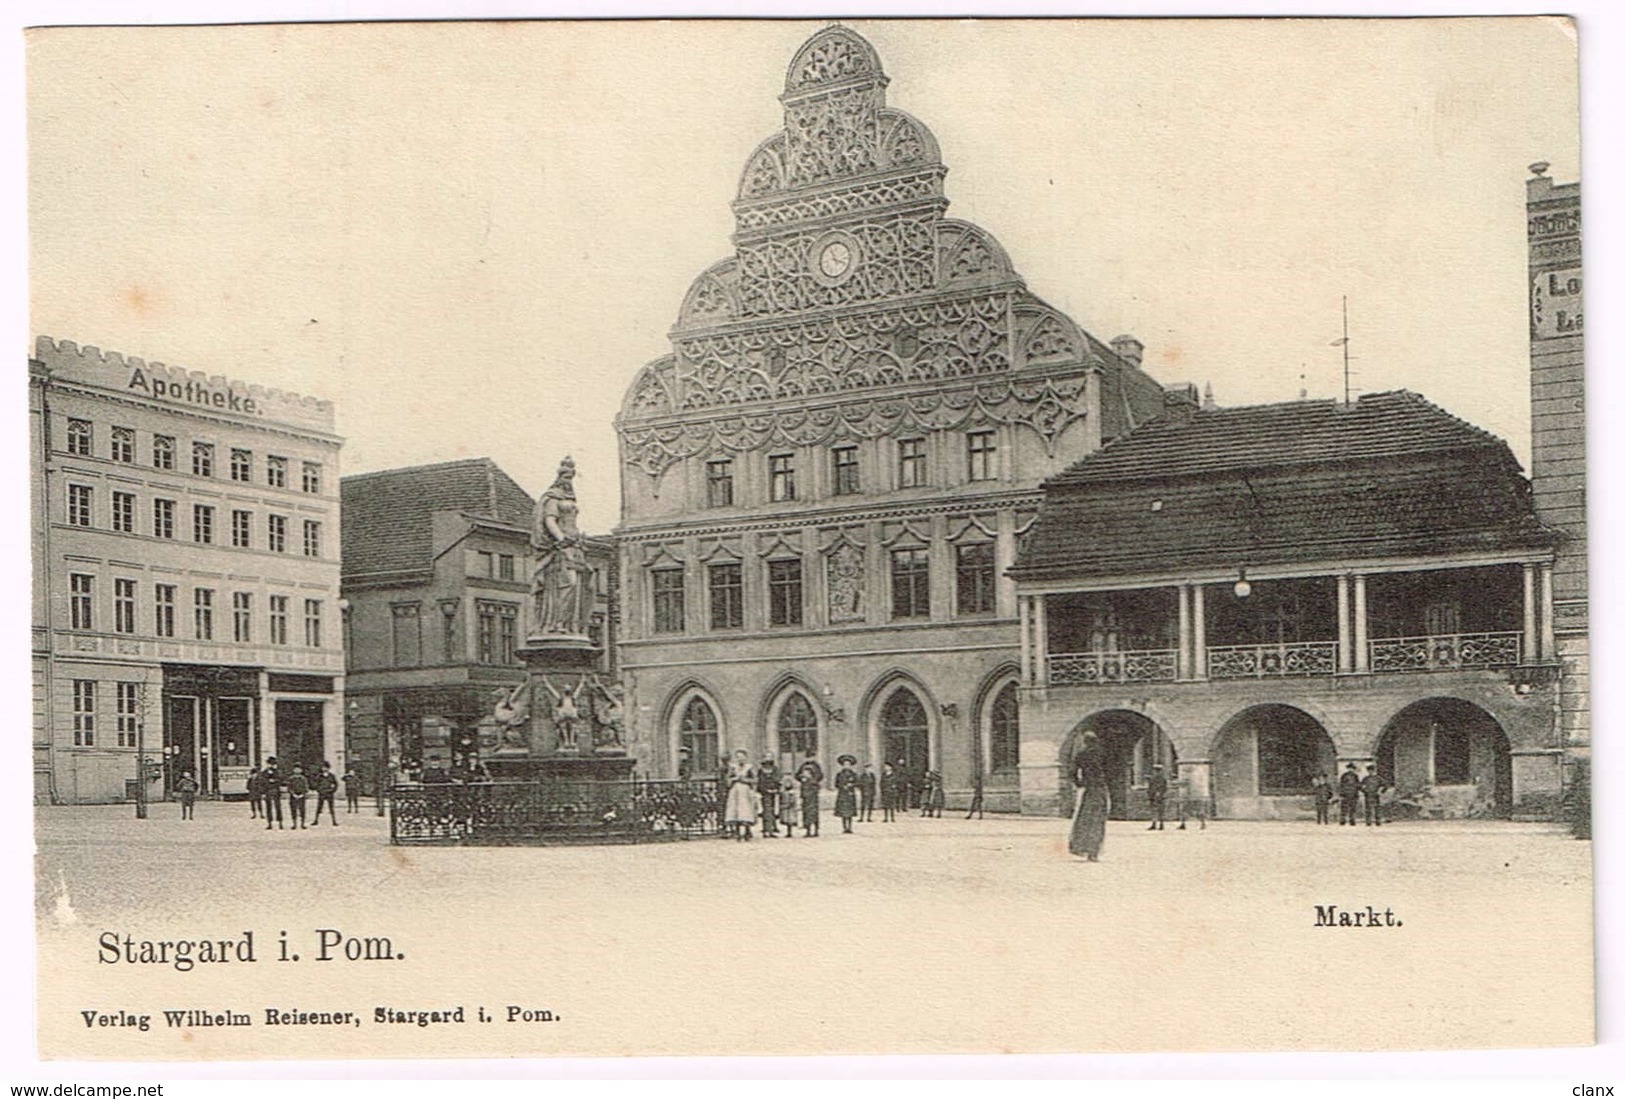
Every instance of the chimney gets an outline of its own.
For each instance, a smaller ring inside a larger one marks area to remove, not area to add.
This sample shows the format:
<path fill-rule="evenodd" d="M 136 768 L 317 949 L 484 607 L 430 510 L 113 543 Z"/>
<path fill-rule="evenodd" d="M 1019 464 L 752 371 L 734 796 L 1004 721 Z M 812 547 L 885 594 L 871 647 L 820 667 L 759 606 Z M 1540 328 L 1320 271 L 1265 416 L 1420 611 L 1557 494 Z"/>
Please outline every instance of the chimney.
<path fill-rule="evenodd" d="M 1204 411 L 1216 409 L 1216 404 L 1212 386 L 1210 381 L 1206 383 L 1203 393 L 1201 407 Z"/>
<path fill-rule="evenodd" d="M 1164 416 L 1176 422 L 1188 422 L 1200 408 L 1197 386 L 1191 383 L 1183 383 L 1167 387 L 1164 391 Z"/>
<path fill-rule="evenodd" d="M 1550 167 L 1549 162 L 1539 161 L 1528 166 L 1532 177 L 1527 182 L 1527 201 L 1532 202 L 1540 201 L 1550 197 L 1553 186 L 1551 179 L 1545 175 Z"/>
<path fill-rule="evenodd" d="M 1144 347 L 1143 343 L 1131 335 L 1125 334 L 1116 337 L 1110 341 L 1111 348 L 1120 358 L 1136 367 L 1140 366 L 1142 362 Z"/>

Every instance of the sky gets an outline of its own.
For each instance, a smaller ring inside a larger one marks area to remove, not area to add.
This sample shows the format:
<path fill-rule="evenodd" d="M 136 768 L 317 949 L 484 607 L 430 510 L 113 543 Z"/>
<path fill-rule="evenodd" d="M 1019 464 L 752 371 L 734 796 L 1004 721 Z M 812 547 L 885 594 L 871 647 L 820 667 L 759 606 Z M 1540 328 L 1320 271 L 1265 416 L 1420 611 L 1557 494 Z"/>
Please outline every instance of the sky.
<path fill-rule="evenodd" d="M 691 279 L 731 251 L 731 200 L 748 153 L 783 124 L 779 95 L 790 56 L 822 22 L 455 23 L 193 28 L 43 29 L 28 38 L 31 331 L 335 401 L 346 473 L 487 455 L 535 494 L 567 453 L 577 458 L 584 528 L 604 532 L 619 516 L 613 417 L 636 370 L 669 349 L 667 334 Z M 1220 405 L 1342 394 L 1341 299 L 1347 295 L 1356 393 L 1407 387 L 1500 436 L 1529 458 L 1524 183 L 1535 160 L 1562 182 L 1579 175 L 1575 40 L 1562 20 L 1360 21 L 851 21 L 877 48 L 891 81 L 887 99 L 934 130 L 948 168 L 949 216 L 975 221 L 998 236 L 1029 287 L 1102 339 L 1134 333 L 1158 381 L 1210 383 Z"/>

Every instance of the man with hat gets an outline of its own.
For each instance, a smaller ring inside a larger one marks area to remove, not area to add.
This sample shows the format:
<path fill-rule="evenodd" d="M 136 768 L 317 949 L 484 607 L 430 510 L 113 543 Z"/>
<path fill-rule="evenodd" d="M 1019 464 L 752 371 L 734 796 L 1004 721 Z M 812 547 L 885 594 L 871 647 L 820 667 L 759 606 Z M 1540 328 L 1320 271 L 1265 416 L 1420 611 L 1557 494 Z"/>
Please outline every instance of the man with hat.
<path fill-rule="evenodd" d="M 1361 790 L 1361 782 L 1355 761 L 1350 761 L 1339 779 L 1337 788 L 1340 806 L 1340 826 L 1345 825 L 1354 826 L 1357 822 L 1357 814 Z"/>
<path fill-rule="evenodd" d="M 281 799 L 282 779 L 277 766 L 277 758 L 273 756 L 267 759 L 266 764 L 260 775 L 262 793 L 264 800 L 264 815 L 267 831 L 273 827 L 273 818 L 277 829 L 283 829 L 283 820 Z"/>
<path fill-rule="evenodd" d="M 1147 780 L 1147 792 L 1152 820 L 1149 830 L 1163 830 L 1169 782 L 1161 764 L 1154 764 Z"/>
<path fill-rule="evenodd" d="M 842 820 L 842 833 L 849 834 L 853 833 L 852 820 L 857 813 L 857 791 L 859 784 L 859 777 L 855 769 L 857 762 L 856 758 L 848 753 L 839 756 L 837 762 L 840 768 L 834 779 L 837 795 L 834 810 L 835 815 Z"/>
<path fill-rule="evenodd" d="M 758 791 L 761 797 L 762 809 L 763 836 L 777 836 L 780 807 L 780 793 L 783 777 L 781 770 L 771 756 L 764 756 L 757 770 Z"/>
<path fill-rule="evenodd" d="M 872 764 L 865 763 L 859 778 L 859 819 L 868 822 L 872 821 L 875 802 L 877 797 L 878 783 Z"/>
<path fill-rule="evenodd" d="M 819 835 L 820 790 L 824 775 L 822 767 L 815 758 L 815 752 L 809 750 L 804 761 L 798 769 L 795 776 L 799 786 L 804 837 L 813 838 Z"/>

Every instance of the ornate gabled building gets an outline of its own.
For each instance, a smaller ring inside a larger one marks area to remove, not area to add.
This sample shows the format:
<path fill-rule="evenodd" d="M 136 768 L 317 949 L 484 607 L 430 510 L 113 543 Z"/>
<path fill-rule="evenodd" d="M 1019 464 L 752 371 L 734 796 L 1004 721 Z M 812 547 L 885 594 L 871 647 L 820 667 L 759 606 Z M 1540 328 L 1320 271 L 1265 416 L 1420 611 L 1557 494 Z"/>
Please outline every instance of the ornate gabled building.
<path fill-rule="evenodd" d="M 637 373 L 619 416 L 623 513 L 619 531 L 624 608 L 621 654 L 633 701 L 635 752 L 653 772 L 675 772 L 681 748 L 700 771 L 734 748 L 787 759 L 812 746 L 828 764 L 840 754 L 942 773 L 952 799 L 984 780 L 990 807 L 1015 808 L 1017 623 L 1014 587 L 1003 575 L 1035 514 L 1042 480 L 1191 393 L 1168 393 L 1140 369 L 1141 344 L 1127 336 L 1105 345 L 1027 289 L 1001 245 L 981 227 L 946 216 L 945 169 L 935 138 L 921 122 L 886 104 L 887 78 L 875 49 L 849 27 L 823 28 L 793 56 L 781 97 L 785 126 L 750 154 L 737 190 L 732 254 L 698 275 L 682 302 L 668 353 Z"/>

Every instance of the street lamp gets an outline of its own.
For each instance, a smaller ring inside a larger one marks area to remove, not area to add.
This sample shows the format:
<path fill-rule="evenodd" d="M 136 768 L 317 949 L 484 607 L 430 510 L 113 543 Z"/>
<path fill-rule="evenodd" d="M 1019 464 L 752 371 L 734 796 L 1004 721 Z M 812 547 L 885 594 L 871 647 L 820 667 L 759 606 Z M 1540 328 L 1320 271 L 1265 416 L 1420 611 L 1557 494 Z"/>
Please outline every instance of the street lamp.
<path fill-rule="evenodd" d="M 1246 570 L 1243 565 L 1239 570 L 1238 577 L 1233 589 L 1235 596 L 1239 599 L 1245 599 L 1249 597 L 1252 591 L 1252 585 L 1248 580 L 1246 574 Z"/>

